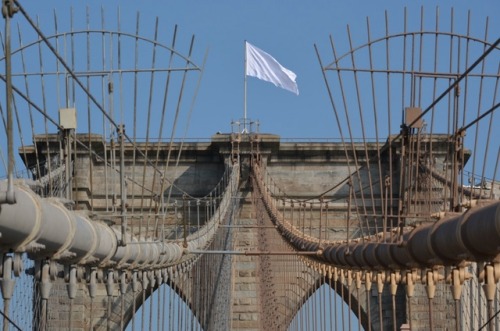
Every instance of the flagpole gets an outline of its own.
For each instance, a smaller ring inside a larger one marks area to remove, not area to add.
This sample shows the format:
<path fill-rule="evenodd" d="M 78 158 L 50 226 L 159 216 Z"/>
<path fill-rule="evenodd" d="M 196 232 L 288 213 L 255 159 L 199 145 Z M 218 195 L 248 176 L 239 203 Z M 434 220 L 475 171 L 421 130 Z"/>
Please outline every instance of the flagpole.
<path fill-rule="evenodd" d="M 243 127 L 243 132 L 246 132 L 247 114 L 247 74 L 246 70 L 247 64 L 247 51 L 246 46 L 247 48 L 247 43 L 245 39 L 244 42 L 244 54 L 245 52 L 244 59 L 244 116 L 243 123 L 244 129 Z"/>

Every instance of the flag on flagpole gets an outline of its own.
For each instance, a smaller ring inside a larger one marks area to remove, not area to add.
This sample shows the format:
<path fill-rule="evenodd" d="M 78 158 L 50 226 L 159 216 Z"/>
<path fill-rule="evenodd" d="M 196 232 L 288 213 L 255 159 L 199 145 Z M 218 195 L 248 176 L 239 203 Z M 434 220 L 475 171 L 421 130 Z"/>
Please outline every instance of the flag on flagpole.
<path fill-rule="evenodd" d="M 246 43 L 246 75 L 258 78 L 262 80 L 270 82 L 277 86 L 292 92 L 298 95 L 299 93 L 296 81 L 296 74 L 290 70 L 284 67 L 276 60 L 272 56 L 258 48 L 247 42 Z"/>

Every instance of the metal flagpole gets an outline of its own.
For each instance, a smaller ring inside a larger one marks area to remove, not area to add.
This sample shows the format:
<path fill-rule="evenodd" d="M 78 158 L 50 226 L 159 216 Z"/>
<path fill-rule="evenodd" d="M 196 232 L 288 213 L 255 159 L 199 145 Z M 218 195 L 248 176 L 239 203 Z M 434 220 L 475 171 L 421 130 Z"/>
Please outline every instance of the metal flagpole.
<path fill-rule="evenodd" d="M 245 52 L 244 59 L 244 111 L 243 128 L 243 132 L 246 133 L 247 119 L 247 42 L 248 41 L 244 40 L 244 54 Z"/>

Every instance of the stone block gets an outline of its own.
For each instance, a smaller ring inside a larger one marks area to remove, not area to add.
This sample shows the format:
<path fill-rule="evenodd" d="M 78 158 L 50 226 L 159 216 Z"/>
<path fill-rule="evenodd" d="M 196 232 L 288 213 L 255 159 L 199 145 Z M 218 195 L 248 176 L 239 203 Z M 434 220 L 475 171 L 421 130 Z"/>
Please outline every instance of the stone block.
<path fill-rule="evenodd" d="M 254 276 L 255 272 L 250 270 L 242 270 L 238 271 L 238 277 L 240 277 L 236 279 L 239 279 L 243 277 L 247 277 Z"/>
<path fill-rule="evenodd" d="M 249 305 L 256 304 L 256 300 L 252 298 L 241 298 L 237 301 L 239 305 Z"/>
<path fill-rule="evenodd" d="M 257 287 L 257 284 L 253 283 L 243 283 L 245 284 L 240 284 L 236 285 L 235 290 L 240 291 L 256 291 Z"/>
<path fill-rule="evenodd" d="M 246 298 L 257 298 L 257 292 L 255 291 L 238 291 L 234 292 L 234 297 L 235 299 Z"/>
<path fill-rule="evenodd" d="M 258 318 L 257 314 L 245 313 L 243 314 L 239 314 L 239 320 L 242 321 L 257 321 L 258 319 Z"/>

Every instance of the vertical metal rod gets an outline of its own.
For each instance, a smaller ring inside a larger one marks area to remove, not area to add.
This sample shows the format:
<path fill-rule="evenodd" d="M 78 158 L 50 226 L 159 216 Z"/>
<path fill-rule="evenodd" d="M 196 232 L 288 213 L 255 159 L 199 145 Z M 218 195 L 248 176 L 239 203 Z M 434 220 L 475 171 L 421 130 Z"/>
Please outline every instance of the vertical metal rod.
<path fill-rule="evenodd" d="M 383 216 L 383 237 L 382 239 L 384 243 L 386 239 L 387 228 L 387 224 L 388 204 L 388 195 L 389 187 L 391 183 L 390 177 L 386 177 L 384 182 L 384 186 L 385 198 L 382 204 L 384 209 Z"/>
<path fill-rule="evenodd" d="M 365 199 L 363 189 L 363 182 L 359 171 L 360 167 L 359 165 L 357 153 L 354 144 L 354 139 L 351 127 L 351 121 L 349 115 L 349 110 L 348 103 L 346 97 L 346 91 L 340 70 L 337 70 L 338 79 L 339 81 L 342 99 L 342 103 L 344 111 L 344 115 L 347 123 L 347 127 L 349 135 L 350 145 L 352 156 L 354 162 L 355 172 L 357 177 L 362 204 L 363 212 L 365 214 L 367 214 Z M 350 163 L 347 149 L 348 145 L 347 144 L 343 144 L 346 155 L 348 166 L 349 175 L 354 175 L 350 168 Z M 338 60 L 335 47 L 334 46 L 332 38 L 330 36 L 330 42 L 335 62 L 339 61 Z M 347 28 L 349 32 L 349 27 L 347 27 Z"/>
<path fill-rule="evenodd" d="M 348 200 L 347 213 L 346 226 L 347 230 L 346 237 L 347 247 L 349 244 L 350 233 L 350 229 L 351 209 L 351 203 L 352 195 L 353 191 L 352 182 L 350 179 L 348 183 L 349 189 L 349 195 Z M 349 247 L 347 250 L 349 251 Z"/>
<path fill-rule="evenodd" d="M 404 7 L 403 18 L 403 41 L 402 64 L 402 71 L 401 94 L 401 104 L 400 108 L 402 112 L 401 113 L 401 123 L 404 124 L 404 116 L 405 102 L 406 74 L 407 76 L 406 68 L 407 54 L 406 50 L 407 46 L 407 7 Z"/>
<path fill-rule="evenodd" d="M 320 197 L 320 201 L 319 222 L 319 228 L 318 232 L 319 244 L 321 248 L 322 243 L 322 239 L 324 240 L 325 238 L 321 238 L 325 236 L 323 235 L 322 237 L 323 227 L 323 205 L 324 207 L 323 201 L 323 197 Z M 324 231 L 326 231 L 325 229 Z"/>
<path fill-rule="evenodd" d="M 120 292 L 120 329 L 123 330 L 124 330 L 125 325 L 124 324 L 124 315 L 125 297 L 124 299 L 125 293 Z M 120 285 L 122 286 L 121 283 Z"/>
<path fill-rule="evenodd" d="M 244 115 L 243 122 L 244 127 L 243 132 L 246 133 L 247 117 L 247 42 L 248 41 L 244 40 Z"/>
<path fill-rule="evenodd" d="M 419 49 L 419 57 L 418 72 L 424 72 L 422 67 L 423 63 L 423 57 L 422 57 L 424 45 L 423 38 L 424 40 L 424 8 L 422 5 L 420 13 L 420 18 Z M 422 96 L 423 94 L 422 89 L 422 85 L 423 77 L 419 75 L 418 80 L 418 100 L 416 100 L 416 93 L 414 93 L 413 99 L 410 106 L 414 107 L 422 105 Z M 415 87 L 417 89 L 417 83 L 413 81 L 416 78 L 413 78 L 412 81 Z M 434 66 L 437 65 L 435 56 Z M 437 49 L 435 46 L 435 54 L 437 53 Z M 436 33 L 437 31 L 437 25 L 436 27 Z M 433 71 L 436 72 L 436 70 Z"/>
<path fill-rule="evenodd" d="M 165 321 L 165 317 L 167 309 L 167 291 L 169 290 L 168 281 L 170 280 L 165 277 L 164 279 L 164 283 L 162 287 L 162 302 L 161 317 L 158 318 L 158 322 L 160 325 L 158 326 L 158 330 L 165 331 L 165 327 L 166 325 Z M 168 275 L 164 272 L 164 276 Z M 193 330 L 193 327 L 190 329 Z M 193 315 L 194 317 L 194 313 L 193 311 Z M 161 324 L 161 329 L 160 327 Z"/>
<path fill-rule="evenodd" d="M 325 240 L 328 241 L 330 240 L 330 235 L 329 237 L 330 231 L 328 231 L 329 227 L 329 220 L 328 215 L 329 205 L 327 201 L 325 204 L 325 211 L 326 209 L 325 216 Z M 327 236 L 328 233 L 328 238 Z"/>
<path fill-rule="evenodd" d="M 187 117 L 186 126 L 183 139 L 180 145 L 175 166 L 176 170 L 179 165 L 184 144 L 184 139 L 188 132 L 189 125 L 194 107 L 194 103 L 197 97 L 204 71 L 205 71 L 205 67 L 208 56 L 208 49 L 204 58 L 200 75 L 196 86 L 195 91 L 190 109 Z M 167 83 L 163 108 L 162 115 L 162 123 L 160 127 L 163 127 L 163 118 L 166 108 L 166 97 L 168 89 L 168 83 Z M 170 186 L 167 198 L 167 205 L 170 201 L 171 197 L 174 186 L 173 183 Z M 172 45 L 172 50 L 174 49 L 175 44 L 176 28 L 174 34 Z M 161 183 L 162 190 L 158 193 L 164 198 L 163 190 L 164 180 Z M 173 51 L 172 51 L 169 66 L 170 68 L 172 64 Z M 162 222 L 162 227 L 164 227 L 165 221 L 165 213 Z M 170 78 L 170 72 L 169 70 L 167 80 L 171 79 Z M 162 136 L 162 128 L 160 128 L 160 132 L 159 136 Z M 158 153 L 156 157 L 159 157 Z"/>
<path fill-rule="evenodd" d="M 456 331 L 460 331 L 461 327 L 460 329 L 460 298 L 459 300 L 455 300 L 455 329 Z"/>
<path fill-rule="evenodd" d="M 332 106 L 337 125 L 337 129 L 339 130 L 339 134 L 341 139 L 342 145 L 346 146 L 346 141 L 342 129 L 342 125 L 340 121 L 339 114 L 337 110 L 337 107 L 333 98 L 332 91 L 326 75 L 326 71 L 321 60 L 318 49 L 316 45 L 314 45 L 315 50 L 318 60 L 323 76 L 324 81 L 326 86 L 329 97 L 330 102 Z M 348 173 L 352 175 L 350 158 L 348 152 L 346 148 L 344 148 L 344 153 L 347 161 Z M 332 37 L 330 35 L 330 43 L 333 51 L 334 50 Z M 338 74 L 340 77 L 340 72 Z"/>
<path fill-rule="evenodd" d="M 382 165 L 379 142 L 378 121 L 377 101 L 376 97 L 375 86 L 375 82 L 373 68 L 373 60 L 371 38 L 371 34 L 370 25 L 368 17 L 366 19 L 367 28 L 368 50 L 369 54 L 370 70 L 370 77 L 372 100 L 373 108 L 374 124 L 377 155 L 377 160 L 379 183 L 379 188 L 381 194 L 383 190 L 383 178 Z M 384 204 L 384 201 L 381 202 Z M 390 137 L 390 130 L 389 135 Z M 370 169 L 367 170 L 370 171 Z"/>
<path fill-rule="evenodd" d="M 500 161 L 500 145 L 497 152 L 497 157 L 493 173 L 492 184 L 492 188 L 490 192 L 490 200 L 493 196 L 493 194 L 495 185 L 499 185 L 496 182 L 496 176 L 498 168 Z"/>
<path fill-rule="evenodd" d="M 14 291 L 15 281 L 12 277 L 13 259 L 11 255 L 4 255 L 2 263 L 3 263 L 2 274 L 1 291 L 3 299 L 3 331 L 9 331 L 9 326 L 12 322 L 9 317 L 10 313 L 10 305 L 12 296 Z"/>
<path fill-rule="evenodd" d="M 390 75 L 390 63 L 389 42 L 389 38 L 386 38 L 385 41 L 386 60 L 387 80 L 387 113 L 388 131 L 390 134 L 391 130 L 391 115 L 392 117 L 391 108 L 391 95 L 390 90 L 391 92 Z M 389 177 L 393 179 L 393 167 L 392 163 L 393 158 L 392 154 L 393 152 L 391 135 L 389 134 L 388 140 L 389 150 Z M 386 36 L 389 36 L 389 28 L 388 13 L 389 12 L 385 11 L 385 28 Z M 389 196 L 391 197 L 391 205 L 390 207 L 391 213 L 392 215 L 394 210 L 393 203 L 393 187 L 391 184 L 389 192 Z"/>
<path fill-rule="evenodd" d="M 342 330 L 346 330 L 345 323 L 345 319 L 344 308 L 345 304 L 344 283 L 344 270 L 341 269 L 339 272 L 340 274 L 339 280 L 336 281 L 338 281 L 341 288 L 341 310 Z"/>
<path fill-rule="evenodd" d="M 171 268 L 171 272 L 169 273 L 170 277 L 169 286 L 168 291 L 169 289 L 169 300 L 168 298 L 169 306 L 168 317 L 169 325 L 168 330 L 173 330 L 174 317 L 173 312 L 174 307 L 173 303 L 176 301 L 174 295 L 174 274 L 173 276 L 174 269 L 173 267 L 169 267 Z M 195 300 L 193 305 L 194 309 L 194 313 L 196 314 L 198 313 L 197 306 L 198 302 Z"/>
<path fill-rule="evenodd" d="M 2 13 L 5 20 L 5 57 L 6 85 L 6 100 L 7 122 L 7 133 L 8 155 L 8 184 L 5 196 L 0 197 L 0 203 L 16 204 L 16 200 L 13 181 L 14 167 L 15 167 L 14 160 L 13 122 L 12 105 L 12 84 L 11 61 L 11 19 L 16 10 L 16 9 L 9 0 L 3 0 L 2 7 Z"/>
<path fill-rule="evenodd" d="M 48 117 L 46 113 L 47 109 L 46 101 L 45 84 L 44 76 L 42 74 L 40 77 L 40 85 L 42 100 L 42 107 L 44 114 L 44 129 L 47 136 L 45 139 L 45 144 L 46 150 L 47 155 L 45 155 L 46 159 L 46 166 L 48 174 L 49 182 L 49 195 L 53 195 L 55 193 L 53 180 L 52 167 L 53 165 L 51 161 L 52 160 L 51 153 L 50 145 L 48 139 L 49 130 L 48 127 Z M 40 72 L 44 73 L 43 58 L 43 54 L 41 44 L 42 43 L 38 43 L 38 52 Z M 38 18 L 37 20 L 37 26 L 39 26 Z"/>
<path fill-rule="evenodd" d="M 450 205 L 450 211 L 456 211 L 456 207 L 458 198 L 458 187 L 457 180 L 458 182 L 457 157 L 458 152 L 457 147 L 458 142 L 455 139 L 454 144 L 451 144 L 451 168 L 450 170 L 452 178 L 452 185 L 450 195 L 451 202 Z M 451 131 L 452 135 L 457 132 L 459 125 L 459 104 L 460 88 L 458 83 L 453 95 L 453 121 Z M 458 42 L 457 74 L 461 70 L 460 66 L 461 58 L 461 40 L 459 37 Z"/>
<path fill-rule="evenodd" d="M 142 295 L 141 306 L 144 307 L 145 300 L 146 296 L 147 282 L 146 277 L 147 279 L 146 272 L 147 271 L 143 271 L 142 274 L 141 285 L 142 289 Z M 146 309 L 142 309 L 141 312 L 141 330 L 146 330 L 144 326 L 145 320 L 145 313 Z M 134 302 L 136 301 L 134 300 L 133 300 Z"/>
<path fill-rule="evenodd" d="M 362 316 L 361 312 L 361 308 L 360 291 L 360 287 L 361 283 L 359 280 L 359 284 L 357 287 L 357 294 L 356 292 L 357 300 L 357 308 L 358 330 L 362 330 L 361 323 Z M 360 275 L 356 277 L 361 277 Z M 358 272 L 359 274 L 359 271 Z M 326 331 L 326 328 L 325 329 Z"/>
<path fill-rule="evenodd" d="M 137 98 L 138 84 L 138 71 L 137 73 L 138 65 L 138 52 L 139 30 L 140 12 L 137 12 L 136 19 L 136 25 L 134 47 L 134 70 L 135 68 L 133 79 L 133 107 L 133 123 L 132 144 L 136 147 L 137 135 L 137 104 L 138 96 Z M 135 215 L 135 206 L 136 176 L 136 165 L 137 167 L 136 154 L 137 150 L 135 147 L 132 152 L 132 165 L 131 169 L 132 173 L 131 196 L 131 201 L 134 201 L 131 205 L 131 213 Z M 131 227 L 131 233 L 135 233 L 134 226 L 134 222 L 132 222 Z M 141 196 L 141 205 L 143 205 L 142 201 L 145 197 Z"/>
<path fill-rule="evenodd" d="M 166 175 L 169 167 L 173 144 L 177 126 L 182 103 L 184 90 L 188 71 L 184 69 L 184 71 L 178 96 L 174 118 L 172 125 L 171 134 L 169 140 L 168 152 L 166 157 L 164 169 L 163 173 L 165 177 L 163 179 L 161 183 L 161 189 L 160 193 L 164 192 L 163 191 L 166 179 Z M 188 59 L 186 61 L 186 65 L 189 65 L 189 58 L 191 57 L 194 45 L 195 38 L 193 34 L 191 41 L 188 55 Z M 169 192 L 167 200 L 168 205 L 170 198 L 173 187 L 173 183 L 172 182 Z M 179 148 L 179 156 L 181 151 Z"/>
<path fill-rule="evenodd" d="M 486 146 L 484 152 L 484 158 L 483 163 L 482 176 L 485 176 L 487 161 L 487 157 L 489 153 L 489 149 L 490 139 L 488 139 L 486 143 Z M 494 92 L 493 100 L 492 104 L 495 104 L 498 91 L 500 76 L 500 75 L 496 78 Z M 492 129 L 494 121 L 493 120 L 493 113 L 491 113 L 490 118 L 487 137 L 491 137 L 492 133 Z M 494 179 L 493 179 L 491 184 L 490 195 L 490 200 L 493 194 L 495 185 L 494 184 Z M 495 178 L 496 172 L 496 167 L 493 173 L 493 178 Z M 497 71 L 499 74 L 500 72 L 500 64 L 499 62 L 499 67 Z M 480 192 L 481 196 L 482 192 Z"/>
<path fill-rule="evenodd" d="M 405 192 L 407 189 L 407 180 L 408 160 L 408 156 L 406 150 L 406 144 L 405 140 L 407 131 L 403 125 L 400 132 L 401 138 L 401 161 L 399 169 L 400 180 L 399 189 L 398 222 L 402 227 L 403 219 L 402 221 L 404 206 Z M 407 27 L 407 9 L 405 6 L 403 18 L 404 16 L 403 24 L 404 28 L 403 47 L 402 77 L 401 86 L 401 103 L 400 108 L 403 112 L 405 108 L 405 90 L 406 68 L 406 63 Z M 402 111 L 401 116 L 401 124 L 405 124 L 404 121 L 404 114 Z M 406 214 L 408 211 L 406 208 Z"/>
<path fill-rule="evenodd" d="M 378 295 L 378 302 L 379 320 L 380 330 L 384 330 L 383 315 L 382 298 L 382 293 L 379 292 Z"/>
<path fill-rule="evenodd" d="M 309 214 L 309 234 L 310 236 L 314 235 L 312 233 L 312 228 L 313 224 L 312 226 L 313 212 L 313 203 L 310 203 Z"/>
<path fill-rule="evenodd" d="M 463 103 L 462 126 L 466 125 L 465 124 L 467 108 L 468 91 L 469 81 L 469 75 L 465 75 L 464 81 Z M 465 68 L 469 68 L 469 61 L 470 39 L 471 15 L 471 10 L 468 11 L 467 24 L 466 53 Z M 460 155 L 457 155 L 459 153 L 455 153 L 459 159 L 461 160 L 461 164 L 458 164 L 458 158 L 456 163 L 457 179 L 458 181 L 458 170 L 464 168 L 464 138 L 461 136 L 459 150 Z M 460 211 L 460 205 L 464 198 L 463 195 L 463 190 L 458 191 L 458 185 L 464 185 L 464 173 L 463 169 L 460 173 L 460 182 L 457 186 L 457 201 L 455 201 L 456 211 Z M 455 133 L 458 133 L 458 128 L 455 128 Z M 481 101 L 481 96 L 479 96 L 479 104 Z M 481 305 L 479 309 L 481 316 Z M 486 54 L 486 48 L 483 53 Z M 474 167 L 474 161 L 473 162 L 473 169 Z M 458 88 L 456 91 L 459 92 Z M 484 64 L 484 60 L 482 63 Z"/>
<path fill-rule="evenodd" d="M 124 142 L 125 125 L 123 124 L 118 126 L 118 136 L 120 143 L 120 189 L 121 209 L 120 213 L 121 219 L 121 240 L 120 244 L 123 246 L 127 246 L 127 207 L 128 203 L 127 200 L 127 196 L 125 176 L 125 161 L 124 148 L 125 140 Z"/>
<path fill-rule="evenodd" d="M 433 302 L 432 298 L 429 298 L 428 301 L 428 305 L 429 323 L 429 328 L 431 331 L 434 330 L 433 317 Z"/>
<path fill-rule="evenodd" d="M 28 99 L 31 99 L 29 86 L 28 81 L 28 77 L 26 68 L 26 64 L 23 44 L 22 40 L 21 29 L 18 24 L 18 37 L 20 49 L 21 62 L 23 70 L 25 74 L 24 76 L 26 95 Z M 31 137 L 34 137 L 35 133 L 35 128 L 32 109 L 33 110 L 32 104 L 28 102 L 28 111 L 30 120 L 31 128 Z M 34 150 L 36 162 L 35 166 L 36 172 L 39 177 L 41 173 L 40 168 L 40 159 L 38 155 L 38 148 L 35 148 Z M 27 155 L 25 145 L 22 141 L 21 146 L 24 159 L 27 159 Z M 19 131 L 21 140 L 23 136 Z M 4 54 L 7 54 L 4 48 Z M 1 47 L 4 47 L 3 42 Z M 27 165 L 27 170 L 29 170 L 28 167 Z M 56 30 L 57 32 L 57 25 Z M 3 162 L 3 155 L 2 160 Z"/>
<path fill-rule="evenodd" d="M 410 330 L 412 330 L 412 319 L 412 304 L 411 299 L 412 297 L 407 296 L 408 306 L 408 320 L 409 322 Z"/>
<path fill-rule="evenodd" d="M 165 117 L 166 109 L 166 105 L 171 74 L 171 71 L 168 71 L 166 80 L 165 85 L 165 91 L 163 95 L 163 102 L 161 118 L 159 121 L 160 125 L 158 133 L 158 138 L 156 146 L 156 154 L 154 164 L 157 168 L 160 158 L 160 152 L 161 148 L 160 146 L 160 142 L 163 136 L 163 126 Z M 148 108 L 148 125 L 147 129 L 149 132 L 149 114 L 151 106 L 152 98 L 152 86 L 151 84 L 150 96 Z M 153 175 L 153 179 L 151 183 L 151 191 L 155 192 L 154 191 L 154 186 L 156 182 L 156 171 Z M 168 66 L 170 69 L 173 58 L 173 50 L 174 46 L 173 45 L 170 53 L 169 64 Z M 157 16 L 156 20 L 155 31 L 155 40 L 156 42 L 158 31 L 158 25 L 159 21 Z M 174 44 L 177 27 L 176 25 L 174 31 Z M 156 44 L 153 50 L 153 56 L 155 56 L 156 50 Z M 158 192 L 158 195 L 162 194 L 163 188 Z M 152 73 L 151 81 L 153 81 L 153 75 Z M 150 203 L 150 211 L 151 207 L 152 200 Z M 152 65 L 154 66 L 155 61 Z M 155 229 L 156 231 L 156 224 Z"/>
<path fill-rule="evenodd" d="M 183 206 L 183 214 L 182 212 L 183 218 L 183 247 L 186 248 L 188 247 L 187 240 L 188 230 L 188 226 L 187 222 L 190 221 L 189 211 L 187 214 L 185 209 L 189 207 L 189 201 L 187 205 L 186 202 L 186 198 L 184 194 L 182 202 Z"/>
<path fill-rule="evenodd" d="M 453 61 L 454 50 L 454 40 L 453 36 L 454 24 L 454 10 L 452 6 L 451 11 L 450 28 L 450 32 L 451 30 L 449 53 L 449 67 L 448 71 L 452 74 L 454 65 Z M 447 122 L 447 134 L 451 136 L 452 130 L 452 125 L 454 121 L 453 113 L 453 104 L 455 99 L 451 92 L 448 95 L 448 113 L 447 115 L 449 120 Z M 445 186 L 443 195 L 443 199 L 446 210 L 447 211 L 451 208 L 446 206 L 448 202 L 451 206 L 451 200 L 452 196 L 451 187 Z M 447 164 L 444 170 L 444 174 L 445 178 L 448 178 L 450 168 Z M 450 146 L 448 146 L 448 157 L 451 161 L 451 155 L 452 151 Z M 453 78 L 448 78 L 448 84 L 451 85 Z M 458 53 L 458 59 L 460 59 L 460 52 L 456 52 Z M 433 95 L 433 99 L 435 99 L 435 95 Z"/>
<path fill-rule="evenodd" d="M 144 150 L 144 157 L 142 179 L 142 184 L 141 195 L 143 198 L 146 184 L 146 166 L 149 160 L 148 153 L 149 153 L 150 135 L 150 130 L 149 130 L 151 119 L 152 106 L 152 102 L 154 78 L 155 76 L 153 71 L 150 76 L 149 89 L 150 90 L 149 97 L 147 113 L 146 118 L 146 134 Z M 152 68 L 156 67 L 155 66 L 156 60 L 156 51 L 157 43 L 155 42 L 153 48 L 151 64 Z M 158 16 L 156 19 L 154 39 L 156 41 L 157 40 L 158 26 Z M 145 206 L 144 203 L 145 203 L 144 199 L 141 199 L 141 204 L 140 209 L 143 210 Z M 151 212 L 152 201 L 150 200 L 149 208 Z M 150 188 L 154 193 L 154 185 Z M 153 181 L 151 185 L 155 184 Z M 136 48 L 137 46 L 137 40 L 136 42 Z M 149 217 L 148 219 L 148 225 L 149 223 Z"/>
<path fill-rule="evenodd" d="M 148 325 L 150 330 L 154 329 L 153 328 L 153 321 L 154 303 L 154 299 L 153 295 L 154 291 L 154 286 L 150 286 L 150 290 L 149 301 L 150 305 L 149 310 L 149 321 Z M 153 282 L 154 280 L 154 273 L 152 278 L 150 278 L 150 282 Z M 150 271 L 148 272 L 152 273 L 154 272 Z M 145 308 L 144 306 L 143 309 Z"/>
<path fill-rule="evenodd" d="M 88 133 L 88 159 L 92 160 L 92 155 L 93 151 L 91 135 L 92 131 L 92 118 L 91 111 L 90 100 L 91 99 L 87 98 L 87 111 Z M 92 211 L 94 209 L 94 205 L 93 172 L 93 162 L 91 161 L 89 163 L 89 170 L 90 202 L 90 210 Z M 90 38 L 90 34 L 91 33 L 87 32 L 87 48 L 86 55 L 87 59 L 86 63 L 87 67 L 87 71 L 91 71 L 90 50 L 91 41 Z M 90 18 L 89 7 L 87 7 L 87 30 L 90 31 Z M 90 91 L 90 76 L 87 76 L 86 86 Z M 56 50 L 58 44 L 56 38 Z M 59 66 L 59 62 L 56 60 L 57 66 Z"/>
<path fill-rule="evenodd" d="M 71 155 L 72 151 L 71 142 L 71 133 L 69 129 L 64 129 L 61 133 L 63 137 L 63 141 L 64 155 L 63 159 L 65 167 L 65 176 L 64 180 L 65 186 L 64 198 L 70 200 L 72 195 L 70 182 L 71 178 Z M 61 191 L 61 196 L 63 193 Z"/>
<path fill-rule="evenodd" d="M 352 297 L 351 292 L 352 282 L 351 284 L 352 279 L 352 275 L 350 272 L 350 270 L 346 271 L 349 272 L 346 284 L 347 284 L 348 305 L 348 330 L 352 330 Z"/>
<path fill-rule="evenodd" d="M 480 183 L 479 196 L 482 196 L 483 190 L 483 181 L 485 181 L 485 172 L 486 160 L 488 153 L 489 143 L 491 131 L 492 119 L 490 119 L 486 145 L 483 151 L 484 152 L 483 165 L 480 178 Z M 475 136 L 475 141 L 473 151 L 474 154 L 473 159 L 473 167 L 475 167 L 476 161 L 475 153 L 477 152 L 477 145 L 479 130 L 480 132 L 479 121 L 476 125 Z M 479 96 L 479 104 L 481 104 L 482 97 L 483 93 L 483 83 L 484 77 L 481 75 L 480 79 Z M 489 19 L 487 16 L 485 26 L 485 35 L 484 40 L 487 40 L 489 23 Z M 482 64 L 481 73 L 483 75 L 485 69 L 486 61 L 483 61 Z M 477 118 L 479 118 L 481 113 L 480 108 L 481 108 L 478 104 L 477 114 Z M 487 48 L 486 42 L 483 46 L 483 53 Z M 475 173 L 475 170 L 472 170 L 473 177 Z M 493 95 L 496 96 L 496 93 Z M 498 76 L 497 79 L 498 82 Z"/>
<path fill-rule="evenodd" d="M 397 327 L 396 312 L 396 298 L 395 294 L 393 294 L 391 295 L 392 303 L 392 317 L 393 331 L 397 331 Z"/>
<path fill-rule="evenodd" d="M 358 107 L 360 124 L 361 125 L 362 137 L 366 161 L 366 165 L 368 177 L 368 183 L 370 192 L 370 196 L 372 208 L 372 212 L 375 214 L 376 213 L 375 208 L 376 204 L 374 198 L 373 183 L 371 172 L 370 161 L 371 157 L 369 156 L 366 138 L 365 125 L 363 115 L 363 109 L 361 99 L 361 93 L 358 80 L 358 72 L 354 69 L 354 78 L 356 89 L 356 95 Z M 347 31 L 350 48 L 351 60 L 353 68 L 356 69 L 355 59 L 354 54 L 354 50 L 350 30 L 348 25 Z M 364 195 L 363 188 L 363 183 L 360 179 L 359 184 L 362 197 Z M 353 153 L 356 154 L 354 147 L 353 149 Z"/>
<path fill-rule="evenodd" d="M 372 328 L 371 315 L 371 274 L 367 272 L 365 272 L 365 295 L 367 311 L 367 319 L 368 331 L 371 331 Z"/>
<path fill-rule="evenodd" d="M 427 128 L 429 137 L 429 143 L 428 158 L 432 163 L 433 157 L 433 142 L 434 124 L 435 108 L 433 107 L 431 111 L 431 118 L 429 127 Z M 438 40 L 439 34 L 438 35 L 439 23 L 439 6 L 436 9 L 436 14 L 434 47 L 435 51 L 434 60 L 434 72 L 437 72 L 438 60 L 438 50 L 439 44 Z M 432 198 L 433 200 L 432 191 L 432 182 L 431 177 L 429 177 L 428 188 L 427 201 L 428 205 L 427 208 L 429 213 L 434 212 L 432 209 Z M 434 100 L 436 96 L 437 90 L 437 82 L 438 78 L 434 76 L 433 81 L 433 89 L 432 100 Z M 419 104 L 423 103 L 420 99 Z M 422 48 L 420 53 L 422 54 Z M 452 40 L 449 41 L 452 43 Z M 422 55 L 419 57 L 422 58 Z"/>

